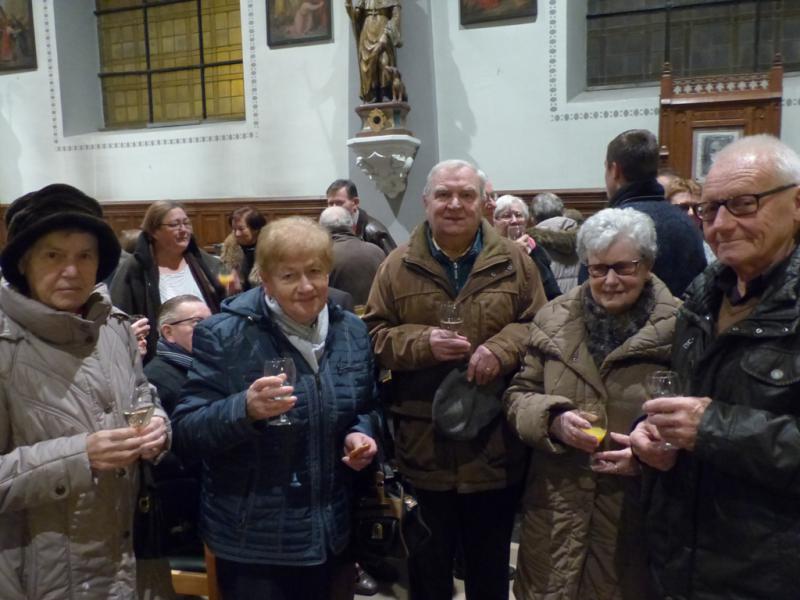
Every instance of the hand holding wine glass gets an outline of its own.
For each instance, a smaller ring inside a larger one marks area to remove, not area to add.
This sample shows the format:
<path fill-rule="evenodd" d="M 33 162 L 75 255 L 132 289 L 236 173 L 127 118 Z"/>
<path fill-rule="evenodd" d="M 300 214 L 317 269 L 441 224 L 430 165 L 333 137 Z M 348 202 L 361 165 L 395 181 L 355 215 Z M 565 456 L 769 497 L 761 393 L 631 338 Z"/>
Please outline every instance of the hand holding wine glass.
<path fill-rule="evenodd" d="M 264 365 L 264 375 L 268 377 L 283 377 L 282 383 L 278 387 L 284 388 L 289 387 L 291 388 L 286 395 L 274 396 L 272 400 L 279 401 L 291 401 L 294 385 L 296 381 L 296 369 L 293 359 L 288 357 L 267 360 Z M 293 424 L 286 413 L 292 408 L 293 403 L 287 407 L 286 411 L 280 413 L 277 419 L 268 420 L 268 425 L 275 426 L 284 426 Z"/>
<path fill-rule="evenodd" d="M 677 372 L 669 370 L 662 370 L 649 373 L 645 381 L 645 388 L 650 399 L 681 396 L 682 388 L 680 377 Z M 664 441 L 659 443 L 660 448 L 664 450 L 674 450 L 677 448 L 668 442 Z"/>
<path fill-rule="evenodd" d="M 601 442 L 604 438 L 607 430 L 607 420 L 604 408 L 598 404 L 590 407 L 578 410 L 565 411 L 552 419 L 549 433 L 564 443 L 577 449 L 590 454 L 595 452 Z"/>
<path fill-rule="evenodd" d="M 464 319 L 462 313 L 462 307 L 458 302 L 444 301 L 439 306 L 439 321 L 441 329 L 458 334 L 463 330 Z"/>

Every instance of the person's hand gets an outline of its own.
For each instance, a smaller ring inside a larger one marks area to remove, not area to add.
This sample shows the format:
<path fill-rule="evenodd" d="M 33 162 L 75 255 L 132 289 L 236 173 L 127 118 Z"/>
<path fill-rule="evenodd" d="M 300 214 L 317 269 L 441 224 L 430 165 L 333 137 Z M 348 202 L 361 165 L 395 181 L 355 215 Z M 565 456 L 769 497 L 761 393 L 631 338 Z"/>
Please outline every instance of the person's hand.
<path fill-rule="evenodd" d="M 437 328 L 433 328 L 430 332 L 429 342 L 431 347 L 432 354 L 437 361 L 444 362 L 466 359 L 469 354 L 471 347 L 469 340 L 465 337 L 451 331 Z"/>
<path fill-rule="evenodd" d="M 467 381 L 472 382 L 474 379 L 478 385 L 483 385 L 495 379 L 500 373 L 501 365 L 496 355 L 483 344 L 477 348 L 470 358 L 467 373 Z"/>
<path fill-rule="evenodd" d="M 369 436 L 359 432 L 351 432 L 345 437 L 344 444 L 344 455 L 341 460 L 349 467 L 356 471 L 360 471 L 371 463 L 377 452 L 377 444 L 374 439 Z"/>
<path fill-rule="evenodd" d="M 531 238 L 527 233 L 523 233 L 520 237 L 513 241 L 522 247 L 527 253 L 530 249 L 529 242 Z"/>
<path fill-rule="evenodd" d="M 706 409 L 711 402 L 711 397 L 665 397 L 649 400 L 643 404 L 642 410 L 648 414 L 648 421 L 655 425 L 662 439 L 676 447 L 690 451 L 694 449 L 699 424 Z"/>
<path fill-rule="evenodd" d="M 656 426 L 651 423 L 648 418 L 639 422 L 630 435 L 631 448 L 634 455 L 642 462 L 658 470 L 667 471 L 673 468 L 677 459 L 677 450 L 664 448 L 662 439 Z"/>
<path fill-rule="evenodd" d="M 624 448 L 616 450 L 596 452 L 592 457 L 591 469 L 596 472 L 614 475 L 634 476 L 640 473 L 640 466 L 631 452 L 629 436 L 613 432 L 609 432 L 612 440 Z"/>
<path fill-rule="evenodd" d="M 130 426 L 124 428 L 101 430 L 88 435 L 86 441 L 86 450 L 91 468 L 97 471 L 113 470 L 129 466 L 139 459 L 142 440 L 138 431 Z"/>
<path fill-rule="evenodd" d="M 146 317 L 131 323 L 131 329 L 137 341 L 137 348 L 141 356 L 147 355 L 147 337 L 150 331 L 149 321 Z"/>
<path fill-rule="evenodd" d="M 583 431 L 591 427 L 590 422 L 583 418 L 577 410 L 570 410 L 562 413 L 553 419 L 549 429 L 551 435 L 566 444 L 577 449 L 587 453 L 594 453 L 599 444 L 596 437 Z"/>
<path fill-rule="evenodd" d="M 249 418 L 253 420 L 259 420 L 273 418 L 291 410 L 298 399 L 292 395 L 294 388 L 290 386 L 285 386 L 286 375 L 282 374 L 278 376 L 266 376 L 255 380 L 247 390 L 246 399 L 246 411 Z"/>
<path fill-rule="evenodd" d="M 151 460 L 160 454 L 164 449 L 167 439 L 167 430 L 165 418 L 158 416 L 153 416 L 147 426 L 138 431 L 141 438 L 140 455 L 143 459 Z"/>

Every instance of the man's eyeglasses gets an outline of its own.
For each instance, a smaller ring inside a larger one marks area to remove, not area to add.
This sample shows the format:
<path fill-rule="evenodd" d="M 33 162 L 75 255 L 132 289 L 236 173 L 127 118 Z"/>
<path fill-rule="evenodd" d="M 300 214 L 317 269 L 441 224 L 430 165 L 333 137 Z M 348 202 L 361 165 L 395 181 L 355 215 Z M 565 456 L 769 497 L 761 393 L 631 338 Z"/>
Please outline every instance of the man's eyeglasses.
<path fill-rule="evenodd" d="M 182 227 L 186 229 L 192 229 L 192 223 L 190 219 L 185 219 L 185 220 L 166 223 L 162 223 L 160 227 L 165 227 L 172 230 L 176 230 Z"/>
<path fill-rule="evenodd" d="M 740 195 L 726 200 L 703 202 L 695 205 L 694 210 L 695 214 L 703 221 L 709 222 L 715 219 L 720 208 L 724 206 L 732 216 L 744 216 L 756 213 L 760 207 L 760 200 L 768 196 L 773 195 L 797 186 L 797 183 L 790 183 L 769 190 L 761 193 Z"/>
<path fill-rule="evenodd" d="M 178 325 L 185 323 L 189 323 L 192 328 L 196 328 L 197 324 L 205 319 L 198 317 L 193 317 L 166 323 L 165 324 L 173 326 Z"/>
<path fill-rule="evenodd" d="M 607 276 L 609 270 L 613 270 L 618 276 L 629 276 L 636 273 L 641 260 L 634 260 L 630 261 L 622 261 L 612 264 L 597 264 L 587 265 L 587 269 L 590 276 L 596 278 L 602 278 Z"/>

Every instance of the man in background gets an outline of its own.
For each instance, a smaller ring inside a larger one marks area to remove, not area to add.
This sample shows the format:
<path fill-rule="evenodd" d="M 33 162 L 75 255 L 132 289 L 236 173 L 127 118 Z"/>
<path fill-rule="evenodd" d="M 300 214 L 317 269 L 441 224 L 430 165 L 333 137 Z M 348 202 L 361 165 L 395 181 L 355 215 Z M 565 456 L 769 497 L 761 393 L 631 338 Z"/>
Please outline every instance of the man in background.
<path fill-rule="evenodd" d="M 366 211 L 360 208 L 360 201 L 356 185 L 351 180 L 343 179 L 337 179 L 327 188 L 326 195 L 328 206 L 341 206 L 350 212 L 353 216 L 355 235 L 365 241 L 376 245 L 387 255 L 397 246 L 387 229 L 380 221 L 368 215 Z"/>

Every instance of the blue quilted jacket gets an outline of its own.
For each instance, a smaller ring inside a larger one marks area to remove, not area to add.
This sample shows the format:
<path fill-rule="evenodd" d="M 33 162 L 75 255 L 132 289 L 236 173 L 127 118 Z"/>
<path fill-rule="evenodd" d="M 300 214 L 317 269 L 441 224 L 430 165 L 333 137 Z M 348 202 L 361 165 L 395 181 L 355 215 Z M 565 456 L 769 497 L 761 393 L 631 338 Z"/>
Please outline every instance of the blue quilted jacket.
<path fill-rule="evenodd" d="M 200 535 L 216 555 L 232 561 L 284 565 L 315 565 L 326 561 L 330 553 L 339 554 L 347 544 L 350 532 L 350 484 L 353 472 L 341 462 L 345 435 L 356 430 L 372 435 L 369 416 L 377 399 L 370 342 L 365 325 L 355 316 L 329 303 L 330 327 L 319 371 L 316 375 L 271 319 L 261 288 L 255 288 L 223 302 L 222 311 L 196 327 L 193 340 L 193 364 L 173 418 L 173 449 L 183 456 L 203 458 Z M 292 356 L 297 366 L 296 406 L 289 414 L 294 426 L 277 427 L 251 421 L 246 414 L 246 390 L 253 381 L 261 376 L 265 360 L 283 355 Z"/>

